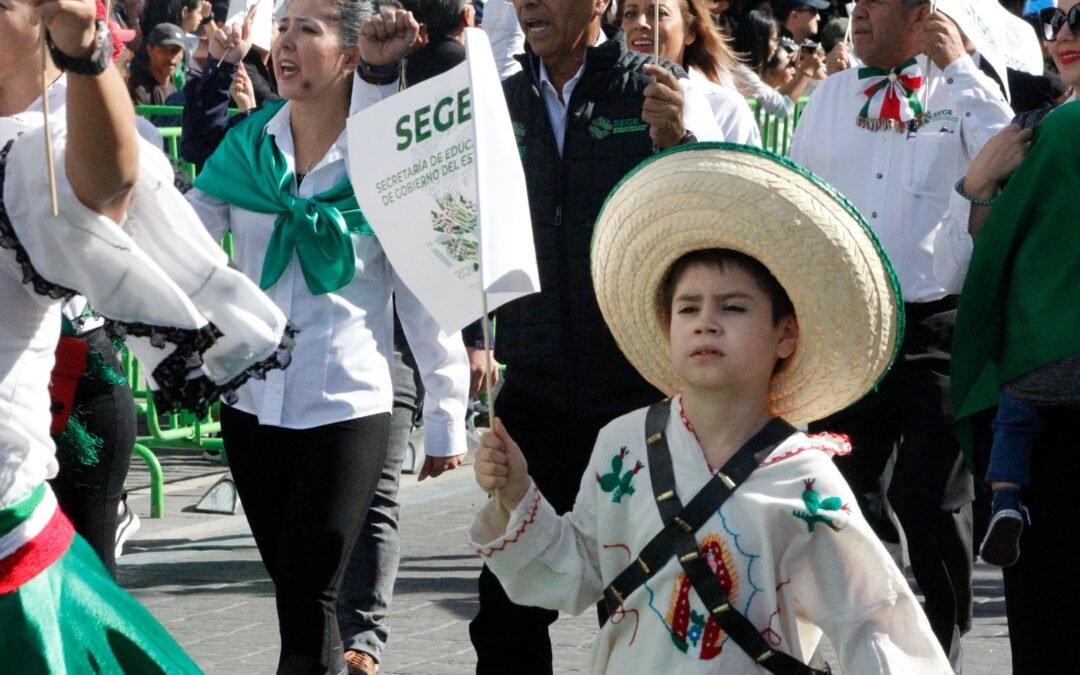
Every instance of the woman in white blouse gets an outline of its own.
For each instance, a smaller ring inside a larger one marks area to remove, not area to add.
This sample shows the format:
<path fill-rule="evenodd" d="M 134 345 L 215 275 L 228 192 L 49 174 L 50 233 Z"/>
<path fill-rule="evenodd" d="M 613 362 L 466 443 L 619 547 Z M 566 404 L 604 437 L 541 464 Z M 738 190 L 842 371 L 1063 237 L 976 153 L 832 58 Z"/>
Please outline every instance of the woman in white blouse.
<path fill-rule="evenodd" d="M 690 78 L 682 83 L 700 89 L 706 97 L 726 141 L 761 146 L 760 134 L 748 105 L 734 87 L 735 71 L 739 64 L 712 21 L 704 0 L 620 0 L 617 6 L 620 27 L 626 33 L 629 49 L 651 55 L 655 51 L 654 36 L 659 35 L 660 56 L 684 68 Z M 655 1 L 659 2 L 659 21 L 658 32 L 654 26 Z"/>
<path fill-rule="evenodd" d="M 208 161 L 188 198 L 214 237 L 232 231 L 237 266 L 261 286 L 299 329 L 291 368 L 246 385 L 233 405 L 222 409 L 223 434 L 236 484 L 257 544 L 276 589 L 281 638 L 279 672 L 345 672 L 336 611 L 341 576 L 383 467 L 392 399 L 392 295 L 427 389 L 424 411 L 428 473 L 435 475 L 458 464 L 465 453 L 464 420 L 469 374 L 462 338 L 441 332 L 426 310 L 398 279 L 357 205 L 346 173 L 347 141 L 345 130 L 359 55 L 359 26 L 366 7 L 355 0 L 291 0 L 271 52 L 282 102 L 269 104 L 232 129 Z M 237 63 L 250 46 L 237 30 L 224 57 Z"/>

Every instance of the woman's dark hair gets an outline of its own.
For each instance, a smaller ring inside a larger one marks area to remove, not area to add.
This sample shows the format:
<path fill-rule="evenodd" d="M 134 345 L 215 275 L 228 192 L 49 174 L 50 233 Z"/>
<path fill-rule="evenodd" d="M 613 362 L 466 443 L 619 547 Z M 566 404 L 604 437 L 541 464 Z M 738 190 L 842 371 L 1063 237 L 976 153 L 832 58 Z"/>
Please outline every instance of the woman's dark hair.
<path fill-rule="evenodd" d="M 745 62 L 756 72 L 760 75 L 764 71 L 770 56 L 770 41 L 774 32 L 779 30 L 779 26 L 775 18 L 770 14 L 755 10 L 747 14 L 740 22 L 735 33 L 734 50 L 744 55 Z"/>
<path fill-rule="evenodd" d="M 152 0 L 147 2 L 141 22 L 143 35 L 148 35 L 159 23 L 169 23 L 180 26 L 182 22 L 181 16 L 183 8 L 191 12 L 197 11 L 201 7 L 202 0 Z"/>
<path fill-rule="evenodd" d="M 731 249 L 716 248 L 698 250 L 686 254 L 676 260 L 664 275 L 657 289 L 655 301 L 657 314 L 664 326 L 670 326 L 672 305 L 676 287 L 688 268 L 699 265 L 721 270 L 731 266 L 746 272 L 766 295 L 769 299 L 772 307 L 772 317 L 774 325 L 778 325 L 783 318 L 795 316 L 795 310 L 789 296 L 783 287 L 763 263 L 751 256 Z"/>
<path fill-rule="evenodd" d="M 378 12 L 378 4 L 369 0 L 327 0 L 334 9 L 335 13 L 335 19 L 334 23 L 339 29 L 342 49 L 347 51 L 358 47 L 360 36 L 360 26 L 362 21 Z"/>

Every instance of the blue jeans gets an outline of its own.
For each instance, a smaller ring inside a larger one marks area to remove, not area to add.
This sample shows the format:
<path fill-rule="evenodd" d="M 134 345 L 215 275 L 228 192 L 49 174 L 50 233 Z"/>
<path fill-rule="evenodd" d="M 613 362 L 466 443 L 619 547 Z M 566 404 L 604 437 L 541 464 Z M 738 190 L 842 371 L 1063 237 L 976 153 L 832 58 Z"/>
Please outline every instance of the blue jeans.
<path fill-rule="evenodd" d="M 400 557 L 399 508 L 397 497 L 401 469 L 422 392 L 416 380 L 416 366 L 411 354 L 395 351 L 394 406 L 391 418 L 387 452 L 373 500 L 346 569 L 338 601 L 338 621 L 344 649 L 366 652 L 379 661 L 388 638 L 389 629 L 385 619 L 391 602 Z"/>
<path fill-rule="evenodd" d="M 1042 428 L 1041 416 L 1037 407 L 1017 400 L 1010 397 L 1002 391 L 1000 395 L 998 410 L 993 422 L 993 441 L 988 469 L 985 478 L 987 482 L 995 481 L 1016 483 L 1022 486 L 1030 485 L 1031 450 Z"/>

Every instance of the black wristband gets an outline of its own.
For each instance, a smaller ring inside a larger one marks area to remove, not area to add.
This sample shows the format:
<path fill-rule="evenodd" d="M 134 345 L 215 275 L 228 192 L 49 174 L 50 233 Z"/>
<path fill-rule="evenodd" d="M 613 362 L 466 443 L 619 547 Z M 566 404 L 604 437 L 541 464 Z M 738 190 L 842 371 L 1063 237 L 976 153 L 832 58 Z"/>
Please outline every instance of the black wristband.
<path fill-rule="evenodd" d="M 71 57 L 61 51 L 53 42 L 50 34 L 46 33 L 46 40 L 53 62 L 60 70 L 75 74 L 93 76 L 100 75 L 112 62 L 112 42 L 105 20 L 97 20 L 96 25 L 96 41 L 94 50 L 90 56 L 85 58 L 77 58 Z"/>
<path fill-rule="evenodd" d="M 401 63 L 383 66 L 373 65 L 361 59 L 357 70 L 362 80 L 371 84 L 378 85 L 384 85 L 394 83 L 400 78 L 401 68 Z"/>

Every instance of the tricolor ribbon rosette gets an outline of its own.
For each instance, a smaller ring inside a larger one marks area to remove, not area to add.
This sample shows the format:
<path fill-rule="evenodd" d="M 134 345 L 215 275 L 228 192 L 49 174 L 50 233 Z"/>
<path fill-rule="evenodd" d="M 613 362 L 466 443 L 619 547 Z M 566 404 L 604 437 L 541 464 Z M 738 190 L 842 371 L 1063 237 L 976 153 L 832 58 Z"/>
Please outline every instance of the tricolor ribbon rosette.
<path fill-rule="evenodd" d="M 922 125 L 924 111 L 918 95 L 924 81 L 923 74 L 914 57 L 891 70 L 874 67 L 860 67 L 858 74 L 860 80 L 870 80 L 869 84 L 864 87 L 863 92 L 867 99 L 856 120 L 857 125 L 871 131 L 877 131 L 886 128 L 901 132 Z"/>

